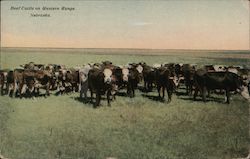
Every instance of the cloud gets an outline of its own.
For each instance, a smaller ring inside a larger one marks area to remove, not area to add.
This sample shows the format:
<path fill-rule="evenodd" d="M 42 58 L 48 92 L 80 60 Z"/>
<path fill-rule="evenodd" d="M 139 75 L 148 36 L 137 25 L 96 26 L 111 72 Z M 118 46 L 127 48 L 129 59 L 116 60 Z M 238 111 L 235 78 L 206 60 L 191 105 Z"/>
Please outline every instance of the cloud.
<path fill-rule="evenodd" d="M 148 22 L 135 22 L 131 24 L 134 26 L 145 26 L 152 25 L 152 23 Z"/>

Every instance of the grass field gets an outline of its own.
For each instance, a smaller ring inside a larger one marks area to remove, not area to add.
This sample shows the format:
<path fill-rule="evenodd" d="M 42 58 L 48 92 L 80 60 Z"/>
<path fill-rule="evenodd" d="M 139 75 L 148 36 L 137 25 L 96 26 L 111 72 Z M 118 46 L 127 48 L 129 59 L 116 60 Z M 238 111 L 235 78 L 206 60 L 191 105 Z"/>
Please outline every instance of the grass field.
<path fill-rule="evenodd" d="M 108 107 L 105 100 L 101 101 L 102 107 L 97 109 L 93 109 L 91 104 L 84 104 L 78 99 L 79 93 L 74 93 L 57 97 L 53 94 L 47 98 L 40 97 L 35 99 L 12 99 L 6 96 L 0 96 L 0 148 L 1 154 L 12 159 L 52 159 L 56 158 L 67 159 L 104 159 L 108 157 L 113 157 L 121 159 L 190 159 L 208 159 L 234 158 L 247 156 L 249 147 L 248 121 L 249 117 L 248 115 L 249 104 L 241 96 L 237 95 L 232 96 L 232 101 L 229 105 L 222 103 L 225 97 L 215 95 L 206 103 L 199 101 L 192 101 L 191 97 L 185 96 L 183 87 L 174 95 L 171 103 L 161 102 L 156 100 L 156 91 L 146 94 L 137 90 L 136 97 L 132 99 L 124 96 L 117 96 L 117 99 L 111 103 L 112 107 Z M 140 54 L 128 55 L 124 54 L 120 55 L 97 54 L 76 52 L 70 50 L 66 53 L 44 51 L 42 50 L 34 52 L 22 50 L 17 50 L 11 51 L 4 49 L 1 52 L 1 62 L 2 68 L 14 68 L 22 64 L 32 61 L 38 63 L 60 63 L 70 67 L 90 62 L 99 62 L 103 60 L 110 60 L 117 64 L 125 64 L 128 62 L 135 62 L 144 61 L 150 64 L 156 63 L 169 62 L 194 63 L 201 64 L 211 63 L 233 65 L 250 65 L 250 60 L 241 58 L 241 55 L 248 56 L 246 53 L 241 54 L 239 53 L 229 54 L 235 58 L 227 57 L 226 52 L 224 57 L 216 57 L 217 53 L 211 54 L 212 53 L 205 54 L 200 57 L 196 54 L 189 53 L 186 57 L 180 53 L 175 56 L 171 54 L 153 56 Z"/>

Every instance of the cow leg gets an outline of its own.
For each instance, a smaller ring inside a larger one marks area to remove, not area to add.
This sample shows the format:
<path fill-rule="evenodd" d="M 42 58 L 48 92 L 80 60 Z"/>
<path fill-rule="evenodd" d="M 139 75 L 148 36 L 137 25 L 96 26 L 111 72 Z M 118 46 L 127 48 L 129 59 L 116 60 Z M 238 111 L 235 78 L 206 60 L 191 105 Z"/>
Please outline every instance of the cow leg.
<path fill-rule="evenodd" d="M 36 88 L 34 92 L 35 96 L 38 97 L 40 93 L 40 89 L 38 88 Z"/>
<path fill-rule="evenodd" d="M 80 99 L 83 99 L 83 88 L 81 88 L 80 91 Z"/>
<path fill-rule="evenodd" d="M 230 93 L 228 89 L 226 91 L 226 103 L 229 104 L 230 104 L 230 100 L 229 102 L 230 98 Z"/>
<path fill-rule="evenodd" d="M 3 86 L 2 84 L 0 88 L 1 90 L 1 94 L 3 97 L 4 93 Z"/>
<path fill-rule="evenodd" d="M 250 82 L 249 80 L 248 87 L 248 91 L 250 97 Z"/>
<path fill-rule="evenodd" d="M 189 89 L 187 81 L 185 81 L 186 90 L 186 94 L 189 95 Z"/>
<path fill-rule="evenodd" d="M 35 94 L 35 89 L 37 88 L 33 87 L 30 87 L 32 88 L 28 89 L 28 91 L 29 95 L 28 93 L 29 98 L 34 98 Z"/>
<path fill-rule="evenodd" d="M 206 102 L 206 87 L 203 87 L 202 90 L 202 96 L 203 102 Z"/>
<path fill-rule="evenodd" d="M 16 81 L 15 83 L 14 81 L 13 86 L 13 90 L 11 89 L 9 89 L 9 96 L 12 97 L 13 97 L 14 94 L 16 98 L 17 96 L 18 91 L 17 93 L 18 86 Z M 11 83 L 10 85 L 12 85 Z"/>
<path fill-rule="evenodd" d="M 144 88 L 146 92 L 147 90 L 147 84 L 144 79 Z"/>
<path fill-rule="evenodd" d="M 8 86 L 8 90 L 7 95 L 11 97 L 13 97 L 13 93 L 11 92 L 13 92 L 12 89 L 15 90 L 14 89 L 14 84 L 13 87 L 11 90 L 11 85 L 13 84 L 9 83 L 8 82 L 7 88 Z"/>
<path fill-rule="evenodd" d="M 97 91 L 96 95 L 96 99 L 95 108 L 100 105 L 101 96 L 101 92 L 99 92 Z"/>
<path fill-rule="evenodd" d="M 33 100 L 36 96 L 35 95 L 35 87 L 33 87 L 30 93 L 31 93 L 31 98 L 33 98 Z"/>
<path fill-rule="evenodd" d="M 190 85 L 189 95 L 192 96 L 193 90 L 193 84 Z"/>
<path fill-rule="evenodd" d="M 186 94 L 189 95 L 189 85 L 186 85 Z"/>
<path fill-rule="evenodd" d="M 211 92 L 209 91 L 211 90 L 207 90 L 207 97 L 210 97 Z"/>
<path fill-rule="evenodd" d="M 165 95 L 165 87 L 162 87 L 162 94 L 163 94 L 162 98 L 164 101 Z"/>
<path fill-rule="evenodd" d="M 9 87 L 8 90 L 7 95 L 10 97 L 14 97 L 14 96 L 16 92 L 17 86 L 15 82 L 13 83 L 9 83 L 8 86 Z M 16 96 L 15 95 L 15 97 L 16 97 Z"/>
<path fill-rule="evenodd" d="M 161 99 L 160 90 L 161 92 L 161 88 L 158 84 L 157 88 L 158 94 L 158 98 Z"/>
<path fill-rule="evenodd" d="M 49 88 L 47 88 L 46 92 L 47 96 L 50 96 Z"/>
<path fill-rule="evenodd" d="M 135 97 L 135 89 L 133 85 L 132 88 L 132 97 Z"/>
<path fill-rule="evenodd" d="M 197 97 L 198 91 L 199 90 L 196 86 L 193 98 L 193 100 L 196 100 L 196 95 Z"/>
<path fill-rule="evenodd" d="M 75 90 L 75 86 L 72 82 L 71 87 L 71 88 L 70 92 L 74 92 Z"/>
<path fill-rule="evenodd" d="M 150 82 L 149 86 L 149 90 L 152 91 L 153 87 L 152 82 Z"/>
<path fill-rule="evenodd" d="M 5 82 L 4 81 L 0 81 L 0 87 L 2 97 L 4 94 L 4 88 Z M 7 85 L 7 84 L 6 83 L 6 85 Z"/>
<path fill-rule="evenodd" d="M 6 83 L 6 89 L 5 94 L 8 94 L 9 90 L 9 83 Z"/>
<path fill-rule="evenodd" d="M 129 97 L 132 98 L 132 89 L 131 91 L 132 87 L 131 89 L 131 83 L 128 83 L 127 88 L 127 95 L 131 96 Z"/>
<path fill-rule="evenodd" d="M 87 91 L 85 91 L 84 94 L 84 101 L 87 102 Z"/>
<path fill-rule="evenodd" d="M 90 90 L 91 95 L 90 99 L 92 104 L 93 100 L 93 92 L 94 91 Z"/>
<path fill-rule="evenodd" d="M 23 91 L 24 91 L 24 84 L 23 83 L 19 83 L 19 98 L 22 98 L 23 95 Z M 25 88 L 25 92 L 26 92 L 26 88 Z M 26 87 L 26 86 L 25 87 Z"/>
<path fill-rule="evenodd" d="M 188 93 L 190 97 L 192 94 L 193 85 L 191 83 L 189 86 L 189 92 Z"/>
<path fill-rule="evenodd" d="M 111 90 L 108 90 L 107 92 L 107 96 L 108 106 L 112 106 L 110 104 L 110 100 Z"/>
<path fill-rule="evenodd" d="M 49 89 L 50 91 L 50 85 L 48 83 L 46 86 L 46 92 L 45 97 L 48 96 L 50 96 Z"/>
<path fill-rule="evenodd" d="M 78 86 L 76 82 L 74 85 L 74 91 L 77 92 L 78 92 Z"/>
<path fill-rule="evenodd" d="M 172 90 L 168 89 L 167 88 L 168 98 L 168 103 L 172 102 L 171 101 L 172 95 Z"/>

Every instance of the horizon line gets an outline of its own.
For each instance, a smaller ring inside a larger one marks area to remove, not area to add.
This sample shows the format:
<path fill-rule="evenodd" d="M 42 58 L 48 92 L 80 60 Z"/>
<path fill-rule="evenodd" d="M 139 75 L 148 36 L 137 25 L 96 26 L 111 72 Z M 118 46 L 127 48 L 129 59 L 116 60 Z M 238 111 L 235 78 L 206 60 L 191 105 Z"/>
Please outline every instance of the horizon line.
<path fill-rule="evenodd" d="M 237 49 L 239 50 L 233 49 L 175 49 L 159 48 L 82 48 L 60 47 L 7 47 L 1 46 L 0 48 L 17 48 L 15 49 L 19 48 L 34 49 L 121 49 L 126 50 L 124 49 L 137 50 L 178 50 L 195 51 L 203 51 L 201 50 L 208 51 L 250 51 L 250 49 Z"/>

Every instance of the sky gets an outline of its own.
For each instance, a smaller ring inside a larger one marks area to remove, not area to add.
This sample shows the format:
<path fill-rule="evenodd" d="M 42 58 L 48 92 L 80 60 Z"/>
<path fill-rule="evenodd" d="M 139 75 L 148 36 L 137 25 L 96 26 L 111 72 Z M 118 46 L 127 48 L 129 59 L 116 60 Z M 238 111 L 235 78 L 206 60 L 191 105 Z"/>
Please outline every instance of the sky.
<path fill-rule="evenodd" d="M 250 8 L 248 0 L 168 0 L 162 1 L 138 0 L 134 1 L 130 0 L 124 0 L 118 1 L 114 0 L 76 1 L 42 1 L 1 1 L 1 47 L 42 47 L 65 48 L 131 48 L 166 49 L 198 49 L 221 50 L 250 50 L 249 34 Z M 57 11 L 31 10 L 11 10 L 11 7 L 49 7 L 73 7 L 74 11 L 62 10 Z M 32 17 L 31 14 L 50 14 L 50 17 Z"/>

